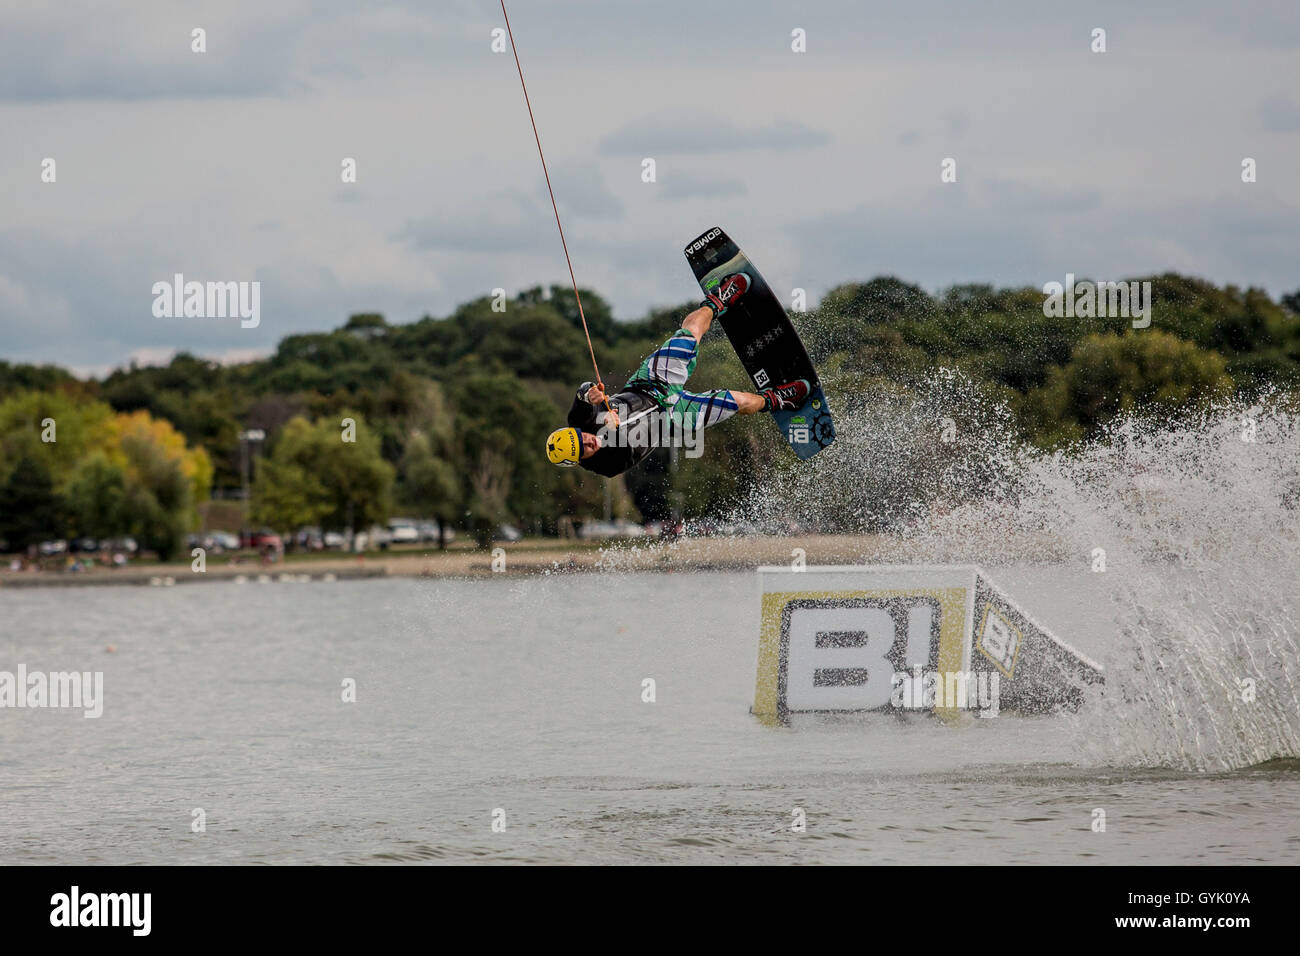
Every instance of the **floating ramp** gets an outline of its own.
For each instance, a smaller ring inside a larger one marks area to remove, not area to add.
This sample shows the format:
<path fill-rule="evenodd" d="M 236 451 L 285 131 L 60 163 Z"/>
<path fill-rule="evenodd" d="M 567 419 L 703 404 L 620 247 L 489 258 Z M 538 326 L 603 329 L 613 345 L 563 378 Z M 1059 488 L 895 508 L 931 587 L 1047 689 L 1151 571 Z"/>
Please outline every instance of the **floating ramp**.
<path fill-rule="evenodd" d="M 929 710 L 948 716 L 967 709 L 989 717 L 1005 711 L 1036 715 L 1081 705 L 1086 687 L 1103 681 L 1103 668 L 1029 617 L 975 565 L 760 567 L 761 613 L 756 689 L 752 713 L 768 721 L 783 722 L 793 713 Z"/>

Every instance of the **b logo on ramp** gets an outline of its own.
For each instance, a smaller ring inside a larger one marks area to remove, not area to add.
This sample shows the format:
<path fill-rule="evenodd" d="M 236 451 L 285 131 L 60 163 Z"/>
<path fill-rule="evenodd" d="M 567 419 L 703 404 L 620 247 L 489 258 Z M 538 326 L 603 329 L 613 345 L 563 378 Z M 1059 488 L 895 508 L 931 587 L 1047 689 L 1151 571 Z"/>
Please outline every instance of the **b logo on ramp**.
<path fill-rule="evenodd" d="M 985 603 L 984 608 L 983 623 L 980 628 L 976 648 L 1008 678 L 1014 678 L 1016 659 L 1022 638 L 1020 631 L 998 613 L 991 603 Z"/>
<path fill-rule="evenodd" d="M 1102 681 L 1102 668 L 1029 618 L 974 566 L 862 566 L 796 569 L 761 568 L 762 607 L 754 713 L 765 720 L 784 721 L 790 714 L 916 709 L 924 674 L 926 706 L 943 714 L 966 706 L 967 688 L 997 688 L 995 707 L 1025 713 L 1041 713 L 1080 704 L 1084 686 Z"/>

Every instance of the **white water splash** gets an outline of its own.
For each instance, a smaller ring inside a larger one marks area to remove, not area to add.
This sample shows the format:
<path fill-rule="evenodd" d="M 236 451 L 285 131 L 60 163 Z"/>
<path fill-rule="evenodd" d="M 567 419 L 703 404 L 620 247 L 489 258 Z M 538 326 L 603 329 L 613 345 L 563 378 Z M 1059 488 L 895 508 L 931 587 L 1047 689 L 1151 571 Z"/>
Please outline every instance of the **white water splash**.
<path fill-rule="evenodd" d="M 1275 398 L 1255 403 L 1225 402 L 1178 426 L 1128 421 L 1117 426 L 1073 460 L 1058 460 L 1050 490 L 1052 511 L 1107 551 L 1107 574 L 1118 575 L 1115 615 L 1125 654 L 1110 664 L 1106 689 L 1098 709 L 1081 715 L 1080 727 L 1093 755 L 1143 764 L 1203 770 L 1233 769 L 1300 753 L 1300 632 L 1294 600 L 1300 589 L 1300 501 L 1300 418 Z"/>
<path fill-rule="evenodd" d="M 768 480 L 729 517 L 770 525 L 793 519 L 823 530 L 853 533 L 887 532 L 904 533 L 926 525 L 936 514 L 990 491 L 1005 499 L 1017 485 L 1020 447 L 1010 413 L 967 376 L 941 369 L 914 391 L 886 384 L 869 391 L 835 394 L 831 401 L 836 415 L 837 441 L 805 463 L 785 457 L 782 473 Z"/>
<path fill-rule="evenodd" d="M 1063 453 L 1041 453 L 1015 438 L 1010 413 L 963 376 L 944 372 L 923 383 L 916 394 L 835 396 L 840 432 L 838 443 L 743 505 L 741 516 L 772 522 L 791 516 L 848 531 L 892 530 L 892 543 L 878 560 L 1073 563 L 1081 574 L 1105 573 L 1114 598 L 1115 655 L 1107 663 L 1107 684 L 1100 698 L 1075 718 L 1082 746 L 1097 762 L 1201 770 L 1237 769 L 1273 758 L 1300 756 L 1300 625 L 1295 604 L 1300 578 L 1300 419 L 1281 395 L 1268 395 L 1252 404 L 1231 400 L 1174 421 L 1132 416 L 1112 424 L 1096 440 Z"/>

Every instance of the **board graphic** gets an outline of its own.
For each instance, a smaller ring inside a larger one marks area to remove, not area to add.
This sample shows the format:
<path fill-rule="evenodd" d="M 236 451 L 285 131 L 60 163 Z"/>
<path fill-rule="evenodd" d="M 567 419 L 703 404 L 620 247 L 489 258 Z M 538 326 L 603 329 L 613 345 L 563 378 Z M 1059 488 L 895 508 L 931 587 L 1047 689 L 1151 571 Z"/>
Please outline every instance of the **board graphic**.
<path fill-rule="evenodd" d="M 726 276 L 743 271 L 748 275 L 752 286 L 718 319 L 758 392 L 799 379 L 807 379 L 813 387 L 806 403 L 797 410 L 774 412 L 772 417 L 799 458 L 807 460 L 834 441 L 835 431 L 829 407 L 815 369 L 799 336 L 776 296 L 752 263 L 720 228 L 714 226 L 685 246 L 685 255 L 702 290 L 711 295 Z"/>

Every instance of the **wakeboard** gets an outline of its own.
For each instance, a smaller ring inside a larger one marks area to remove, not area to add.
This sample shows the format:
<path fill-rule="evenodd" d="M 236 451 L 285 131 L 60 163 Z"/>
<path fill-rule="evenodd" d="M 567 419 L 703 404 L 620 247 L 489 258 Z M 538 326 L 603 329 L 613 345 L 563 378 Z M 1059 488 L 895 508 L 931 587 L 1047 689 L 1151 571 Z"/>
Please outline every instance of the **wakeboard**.
<path fill-rule="evenodd" d="M 799 409 L 773 412 L 772 416 L 799 459 L 808 459 L 834 441 L 835 429 L 830 410 L 815 369 L 802 342 L 780 302 L 756 268 L 721 228 L 713 227 L 686 245 L 685 255 L 703 292 L 712 295 L 725 277 L 744 271 L 752 284 L 718 319 L 758 392 L 804 378 L 813 386 L 806 402 Z"/>

